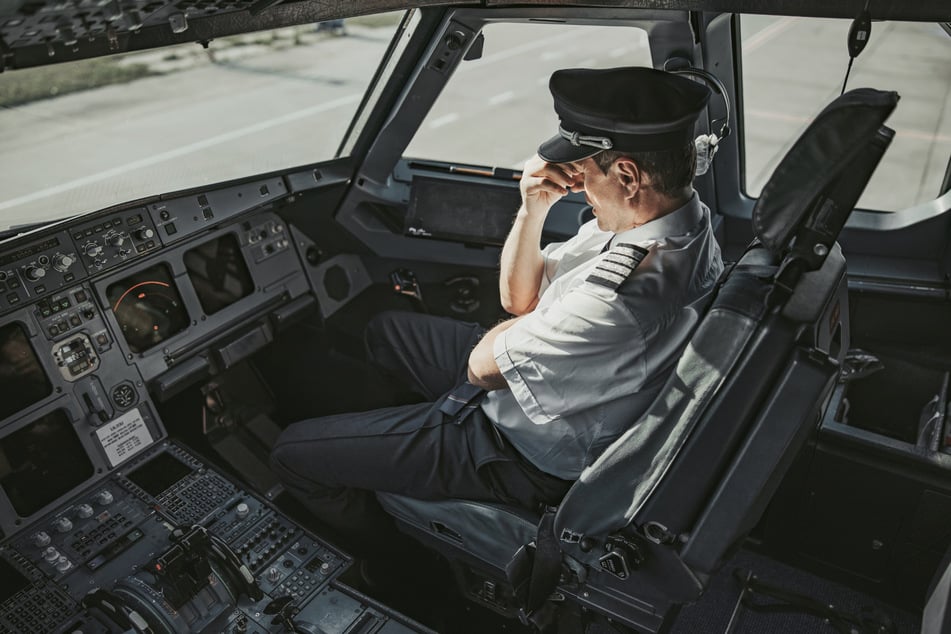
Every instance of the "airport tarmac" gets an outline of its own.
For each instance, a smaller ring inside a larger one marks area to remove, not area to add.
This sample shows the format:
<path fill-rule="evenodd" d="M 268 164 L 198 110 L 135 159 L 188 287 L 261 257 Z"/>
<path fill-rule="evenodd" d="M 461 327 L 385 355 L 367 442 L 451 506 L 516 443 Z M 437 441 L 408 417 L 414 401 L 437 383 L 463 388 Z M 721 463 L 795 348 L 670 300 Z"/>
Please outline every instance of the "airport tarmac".
<path fill-rule="evenodd" d="M 148 63 L 167 66 L 188 57 L 197 59 L 160 75 L 0 110 L 0 228 L 82 213 L 147 196 L 330 159 L 335 154 L 371 76 L 388 43 L 392 29 L 352 25 L 346 37 L 307 34 L 294 46 L 217 50 L 212 42 L 213 59 L 192 44 L 180 54 L 170 48 L 142 55 Z M 498 25 L 488 27 L 483 58 L 463 63 L 409 147 L 406 156 L 517 168 L 555 128 L 546 79 L 556 68 L 650 64 L 646 35 L 637 29 L 606 26 Z M 893 211 L 935 198 L 951 152 L 951 38 L 935 24 L 874 23 L 869 46 L 855 62 L 848 85 L 897 90 L 903 99 L 889 123 L 899 133 L 860 203 L 865 208 Z M 839 94 L 847 65 L 846 38 L 849 21 L 754 16 L 742 19 L 743 104 L 734 104 L 744 115 L 743 135 L 747 191 L 754 196 L 798 134 L 827 102 Z"/>

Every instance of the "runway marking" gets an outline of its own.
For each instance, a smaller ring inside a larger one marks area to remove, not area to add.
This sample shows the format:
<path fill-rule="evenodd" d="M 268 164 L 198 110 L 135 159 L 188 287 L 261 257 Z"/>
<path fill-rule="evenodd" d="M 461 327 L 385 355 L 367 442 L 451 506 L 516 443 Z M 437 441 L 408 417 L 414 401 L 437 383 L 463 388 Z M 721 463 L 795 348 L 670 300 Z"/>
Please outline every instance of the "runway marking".
<path fill-rule="evenodd" d="M 502 93 L 501 93 L 494 96 L 489 99 L 489 105 L 498 105 L 504 103 L 513 99 L 515 95 L 513 91 L 507 91 Z"/>
<path fill-rule="evenodd" d="M 764 119 L 802 125 L 813 121 L 813 117 L 808 117 L 748 108 L 744 111 L 746 115 Z M 897 136 L 932 142 L 940 142 L 944 143 L 951 142 L 951 135 L 937 133 L 933 133 L 922 130 L 901 127 L 895 126 Z"/>
<path fill-rule="evenodd" d="M 929 133 L 924 131 L 908 129 L 902 129 L 896 126 L 895 129 L 897 137 L 910 137 L 916 139 L 928 141 L 936 141 L 946 143 L 951 141 L 951 135 Z"/>
<path fill-rule="evenodd" d="M 118 176 L 132 171 L 148 167 L 198 151 L 320 113 L 357 102 L 362 98 L 363 94 L 352 94 L 327 102 L 292 112 L 282 116 L 218 135 L 164 152 L 126 163 L 120 166 L 78 178 L 22 196 L 0 202 L 0 211 L 23 204 L 46 198 L 80 187 Z M 568 33 L 562 33 L 522 44 L 513 48 L 483 57 L 480 64 L 475 66 L 465 65 L 460 66 L 457 72 L 464 72 L 515 57 L 536 49 L 548 47 L 553 43 L 582 37 L 585 33 L 581 30 Z M 438 120 L 432 122 L 432 128 L 450 123 L 455 119 L 442 122 Z M 547 84 L 547 77 L 539 80 L 539 84 Z M 457 118 L 457 114 L 447 115 Z"/>
<path fill-rule="evenodd" d="M 469 65 L 463 64 L 457 69 L 456 74 L 482 68 L 488 64 L 494 63 L 508 59 L 536 49 L 548 47 L 555 42 L 571 39 L 577 39 L 588 33 L 584 31 L 574 31 L 534 40 L 511 48 L 500 52 L 491 54 L 483 57 L 478 65 Z"/>
<path fill-rule="evenodd" d="M 620 47 L 616 48 L 609 53 L 610 58 L 618 58 L 624 56 L 628 51 L 627 47 Z"/>
<path fill-rule="evenodd" d="M 457 113 L 449 113 L 449 114 L 439 117 L 430 122 L 430 127 L 435 129 L 449 124 L 454 122 L 460 118 L 460 115 Z"/>
<path fill-rule="evenodd" d="M 800 124 L 812 121 L 812 118 L 808 117 L 761 110 L 751 108 L 747 108 L 743 111 L 746 115 L 790 123 L 796 123 Z"/>
<path fill-rule="evenodd" d="M 751 53 L 762 46 L 770 40 L 792 27 L 800 19 L 797 17 L 787 16 L 780 19 L 742 41 L 742 53 L 745 55 Z"/>
<path fill-rule="evenodd" d="M 557 59 L 564 57 L 564 53 L 560 51 L 548 51 L 541 54 L 540 59 L 544 61 L 549 61 Z"/>
<path fill-rule="evenodd" d="M 73 180 L 12 199 L 0 202 L 0 211 L 17 205 L 34 201 L 113 177 L 135 170 L 147 167 L 217 145 L 330 110 L 357 102 L 361 99 L 362 94 L 357 93 L 285 114 L 281 116 L 228 132 L 135 161 L 110 169 Z"/>

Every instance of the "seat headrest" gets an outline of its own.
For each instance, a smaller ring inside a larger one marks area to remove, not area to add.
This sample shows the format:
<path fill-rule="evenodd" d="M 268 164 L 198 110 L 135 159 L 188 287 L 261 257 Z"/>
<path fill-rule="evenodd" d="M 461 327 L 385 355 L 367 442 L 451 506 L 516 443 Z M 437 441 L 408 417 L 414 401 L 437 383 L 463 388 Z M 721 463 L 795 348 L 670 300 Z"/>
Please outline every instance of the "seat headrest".
<path fill-rule="evenodd" d="M 781 161 L 764 187 L 753 210 L 753 229 L 756 236 L 770 252 L 781 253 L 786 248 L 811 209 L 813 201 L 829 187 L 835 184 L 838 178 L 865 149 L 897 104 L 900 96 L 895 92 L 861 88 L 845 93 L 829 104 L 806 129 Z"/>

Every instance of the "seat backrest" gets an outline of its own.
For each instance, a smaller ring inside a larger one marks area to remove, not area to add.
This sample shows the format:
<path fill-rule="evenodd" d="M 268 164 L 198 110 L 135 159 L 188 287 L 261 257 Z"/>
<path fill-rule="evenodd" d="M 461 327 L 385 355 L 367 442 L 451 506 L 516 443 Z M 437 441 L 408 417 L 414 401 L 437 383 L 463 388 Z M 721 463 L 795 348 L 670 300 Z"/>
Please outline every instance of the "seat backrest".
<path fill-rule="evenodd" d="M 894 134 L 882 125 L 897 103 L 898 94 L 860 88 L 834 100 L 811 124 L 781 162 L 765 187 L 752 215 L 756 243 L 733 268 L 653 406 L 586 471 L 564 499 L 555 518 L 555 535 L 565 553 L 593 568 L 637 585 L 636 577 L 651 579 L 644 591 L 676 601 L 694 599 L 724 554 L 756 521 L 819 414 L 837 375 L 837 364 L 848 345 L 846 266 L 835 239 Z M 624 567 L 604 553 L 613 549 L 627 552 Z M 631 574 L 626 567 L 642 562 L 640 574 Z"/>

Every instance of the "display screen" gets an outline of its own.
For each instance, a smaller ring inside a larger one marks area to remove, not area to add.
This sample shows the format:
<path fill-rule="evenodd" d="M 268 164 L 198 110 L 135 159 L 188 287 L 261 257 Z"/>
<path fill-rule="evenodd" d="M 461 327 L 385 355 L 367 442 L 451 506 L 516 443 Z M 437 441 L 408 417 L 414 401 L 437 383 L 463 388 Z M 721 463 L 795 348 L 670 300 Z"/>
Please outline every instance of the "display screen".
<path fill-rule="evenodd" d="M 20 410 L 41 400 L 52 392 L 52 386 L 29 342 L 23 327 L 18 323 L 11 323 L 0 327 L 0 420 L 4 419 Z"/>
<path fill-rule="evenodd" d="M 32 514 L 84 482 L 93 475 L 94 468 L 75 430 L 63 410 L 56 410 L 0 439 L 0 484 L 19 516 L 24 517 Z"/>
<path fill-rule="evenodd" d="M 193 469 L 166 452 L 162 452 L 151 460 L 126 475 L 126 478 L 138 486 L 152 497 L 156 497 L 191 473 Z"/>
<path fill-rule="evenodd" d="M 405 223 L 404 232 L 410 235 L 482 244 L 502 245 L 510 230 L 514 217 L 520 205 L 520 195 L 517 187 L 463 182 L 417 176 L 413 177 L 409 208 Z"/>
<path fill-rule="evenodd" d="M 189 323 L 189 318 L 177 288 L 166 265 L 160 264 L 139 272 L 107 287 L 107 297 L 123 335 L 131 350 L 137 353 L 146 351 L 185 329 Z"/>
<path fill-rule="evenodd" d="M 211 315 L 241 299 L 249 295 L 253 289 L 253 283 L 236 238 L 232 233 L 212 240 L 186 252 L 183 259 L 190 279 L 205 313 Z"/>
<path fill-rule="evenodd" d="M 0 605 L 17 593 L 30 585 L 30 581 L 7 561 L 0 557 Z"/>

